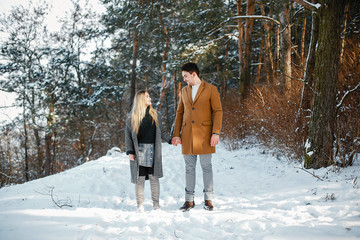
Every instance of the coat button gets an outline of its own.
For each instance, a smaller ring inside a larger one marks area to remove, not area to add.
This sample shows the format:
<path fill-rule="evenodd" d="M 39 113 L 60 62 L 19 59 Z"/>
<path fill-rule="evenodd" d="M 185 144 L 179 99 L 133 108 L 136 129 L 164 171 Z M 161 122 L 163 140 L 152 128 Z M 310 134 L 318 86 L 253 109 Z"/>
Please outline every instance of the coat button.
<path fill-rule="evenodd" d="M 194 108 L 191 109 L 194 110 Z"/>
<path fill-rule="evenodd" d="M 191 122 L 194 123 L 194 121 Z"/>

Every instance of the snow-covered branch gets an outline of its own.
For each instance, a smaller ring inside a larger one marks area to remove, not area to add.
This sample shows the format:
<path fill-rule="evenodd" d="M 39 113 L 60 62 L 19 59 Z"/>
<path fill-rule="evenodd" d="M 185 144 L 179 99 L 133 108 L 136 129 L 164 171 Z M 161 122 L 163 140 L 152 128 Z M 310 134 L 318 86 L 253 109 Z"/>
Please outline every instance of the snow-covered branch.
<path fill-rule="evenodd" d="M 318 3 L 316 4 L 311 3 L 305 0 L 292 0 L 295 2 L 312 11 L 317 11 L 321 6 L 322 5 Z"/>
<path fill-rule="evenodd" d="M 280 22 L 270 17 L 259 15 L 249 15 L 245 16 L 236 16 L 231 19 L 262 19 L 271 21 L 277 24 L 278 25 L 280 25 Z"/>
<path fill-rule="evenodd" d="M 1 175 L 7 178 L 11 179 L 15 179 L 17 177 L 12 176 L 8 176 L 7 174 L 0 172 L 0 176 Z"/>
<path fill-rule="evenodd" d="M 4 109 L 16 107 L 19 107 L 15 105 L 12 105 L 8 106 L 0 106 L 0 109 Z"/>
<path fill-rule="evenodd" d="M 355 91 L 360 88 L 360 83 L 358 83 L 357 86 L 354 86 L 356 87 L 346 92 L 339 103 L 338 102 L 337 108 L 341 108 L 340 107 L 343 103 L 344 100 L 350 93 Z"/>

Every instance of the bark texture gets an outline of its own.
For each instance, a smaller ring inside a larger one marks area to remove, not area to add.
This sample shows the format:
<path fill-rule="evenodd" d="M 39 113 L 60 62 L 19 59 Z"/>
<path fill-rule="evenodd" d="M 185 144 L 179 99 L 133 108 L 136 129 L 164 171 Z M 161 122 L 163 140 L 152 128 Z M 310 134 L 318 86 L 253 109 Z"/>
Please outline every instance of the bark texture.
<path fill-rule="evenodd" d="M 338 72 L 340 63 L 341 35 L 341 29 L 342 17 L 344 12 L 345 2 L 334 0 L 320 0 L 321 7 L 319 10 L 319 36 L 316 54 L 314 77 L 312 103 L 313 101 L 312 114 L 309 126 L 309 147 L 307 150 L 305 165 L 306 168 L 316 168 L 326 167 L 334 163 L 333 145 L 335 140 L 336 104 L 336 92 L 338 77 Z"/>

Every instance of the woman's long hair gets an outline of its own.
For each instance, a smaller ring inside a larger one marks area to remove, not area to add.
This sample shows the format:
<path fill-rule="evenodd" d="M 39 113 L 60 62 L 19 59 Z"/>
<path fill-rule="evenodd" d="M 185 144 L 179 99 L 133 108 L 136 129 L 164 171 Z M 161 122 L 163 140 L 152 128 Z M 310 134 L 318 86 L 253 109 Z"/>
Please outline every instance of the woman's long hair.
<path fill-rule="evenodd" d="M 131 124 L 133 129 L 136 133 L 137 134 L 138 133 L 141 122 L 145 116 L 147 107 L 146 108 L 145 99 L 145 95 L 146 91 L 138 91 L 135 96 L 134 98 L 133 105 L 131 112 Z M 156 127 L 158 124 L 158 118 L 156 110 L 152 108 L 151 104 L 149 107 L 149 113 L 152 118 L 154 124 L 155 121 Z"/>

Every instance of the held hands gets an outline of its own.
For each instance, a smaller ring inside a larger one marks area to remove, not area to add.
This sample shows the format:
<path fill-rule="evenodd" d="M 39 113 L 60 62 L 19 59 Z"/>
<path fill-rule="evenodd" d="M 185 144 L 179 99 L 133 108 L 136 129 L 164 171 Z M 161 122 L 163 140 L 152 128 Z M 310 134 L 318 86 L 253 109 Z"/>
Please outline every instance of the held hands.
<path fill-rule="evenodd" d="M 133 154 L 129 154 L 129 159 L 132 161 L 136 160 L 135 159 L 135 155 Z"/>
<path fill-rule="evenodd" d="M 171 141 L 171 144 L 175 146 L 177 146 L 177 145 L 182 143 L 182 142 L 180 137 L 173 137 Z"/>

